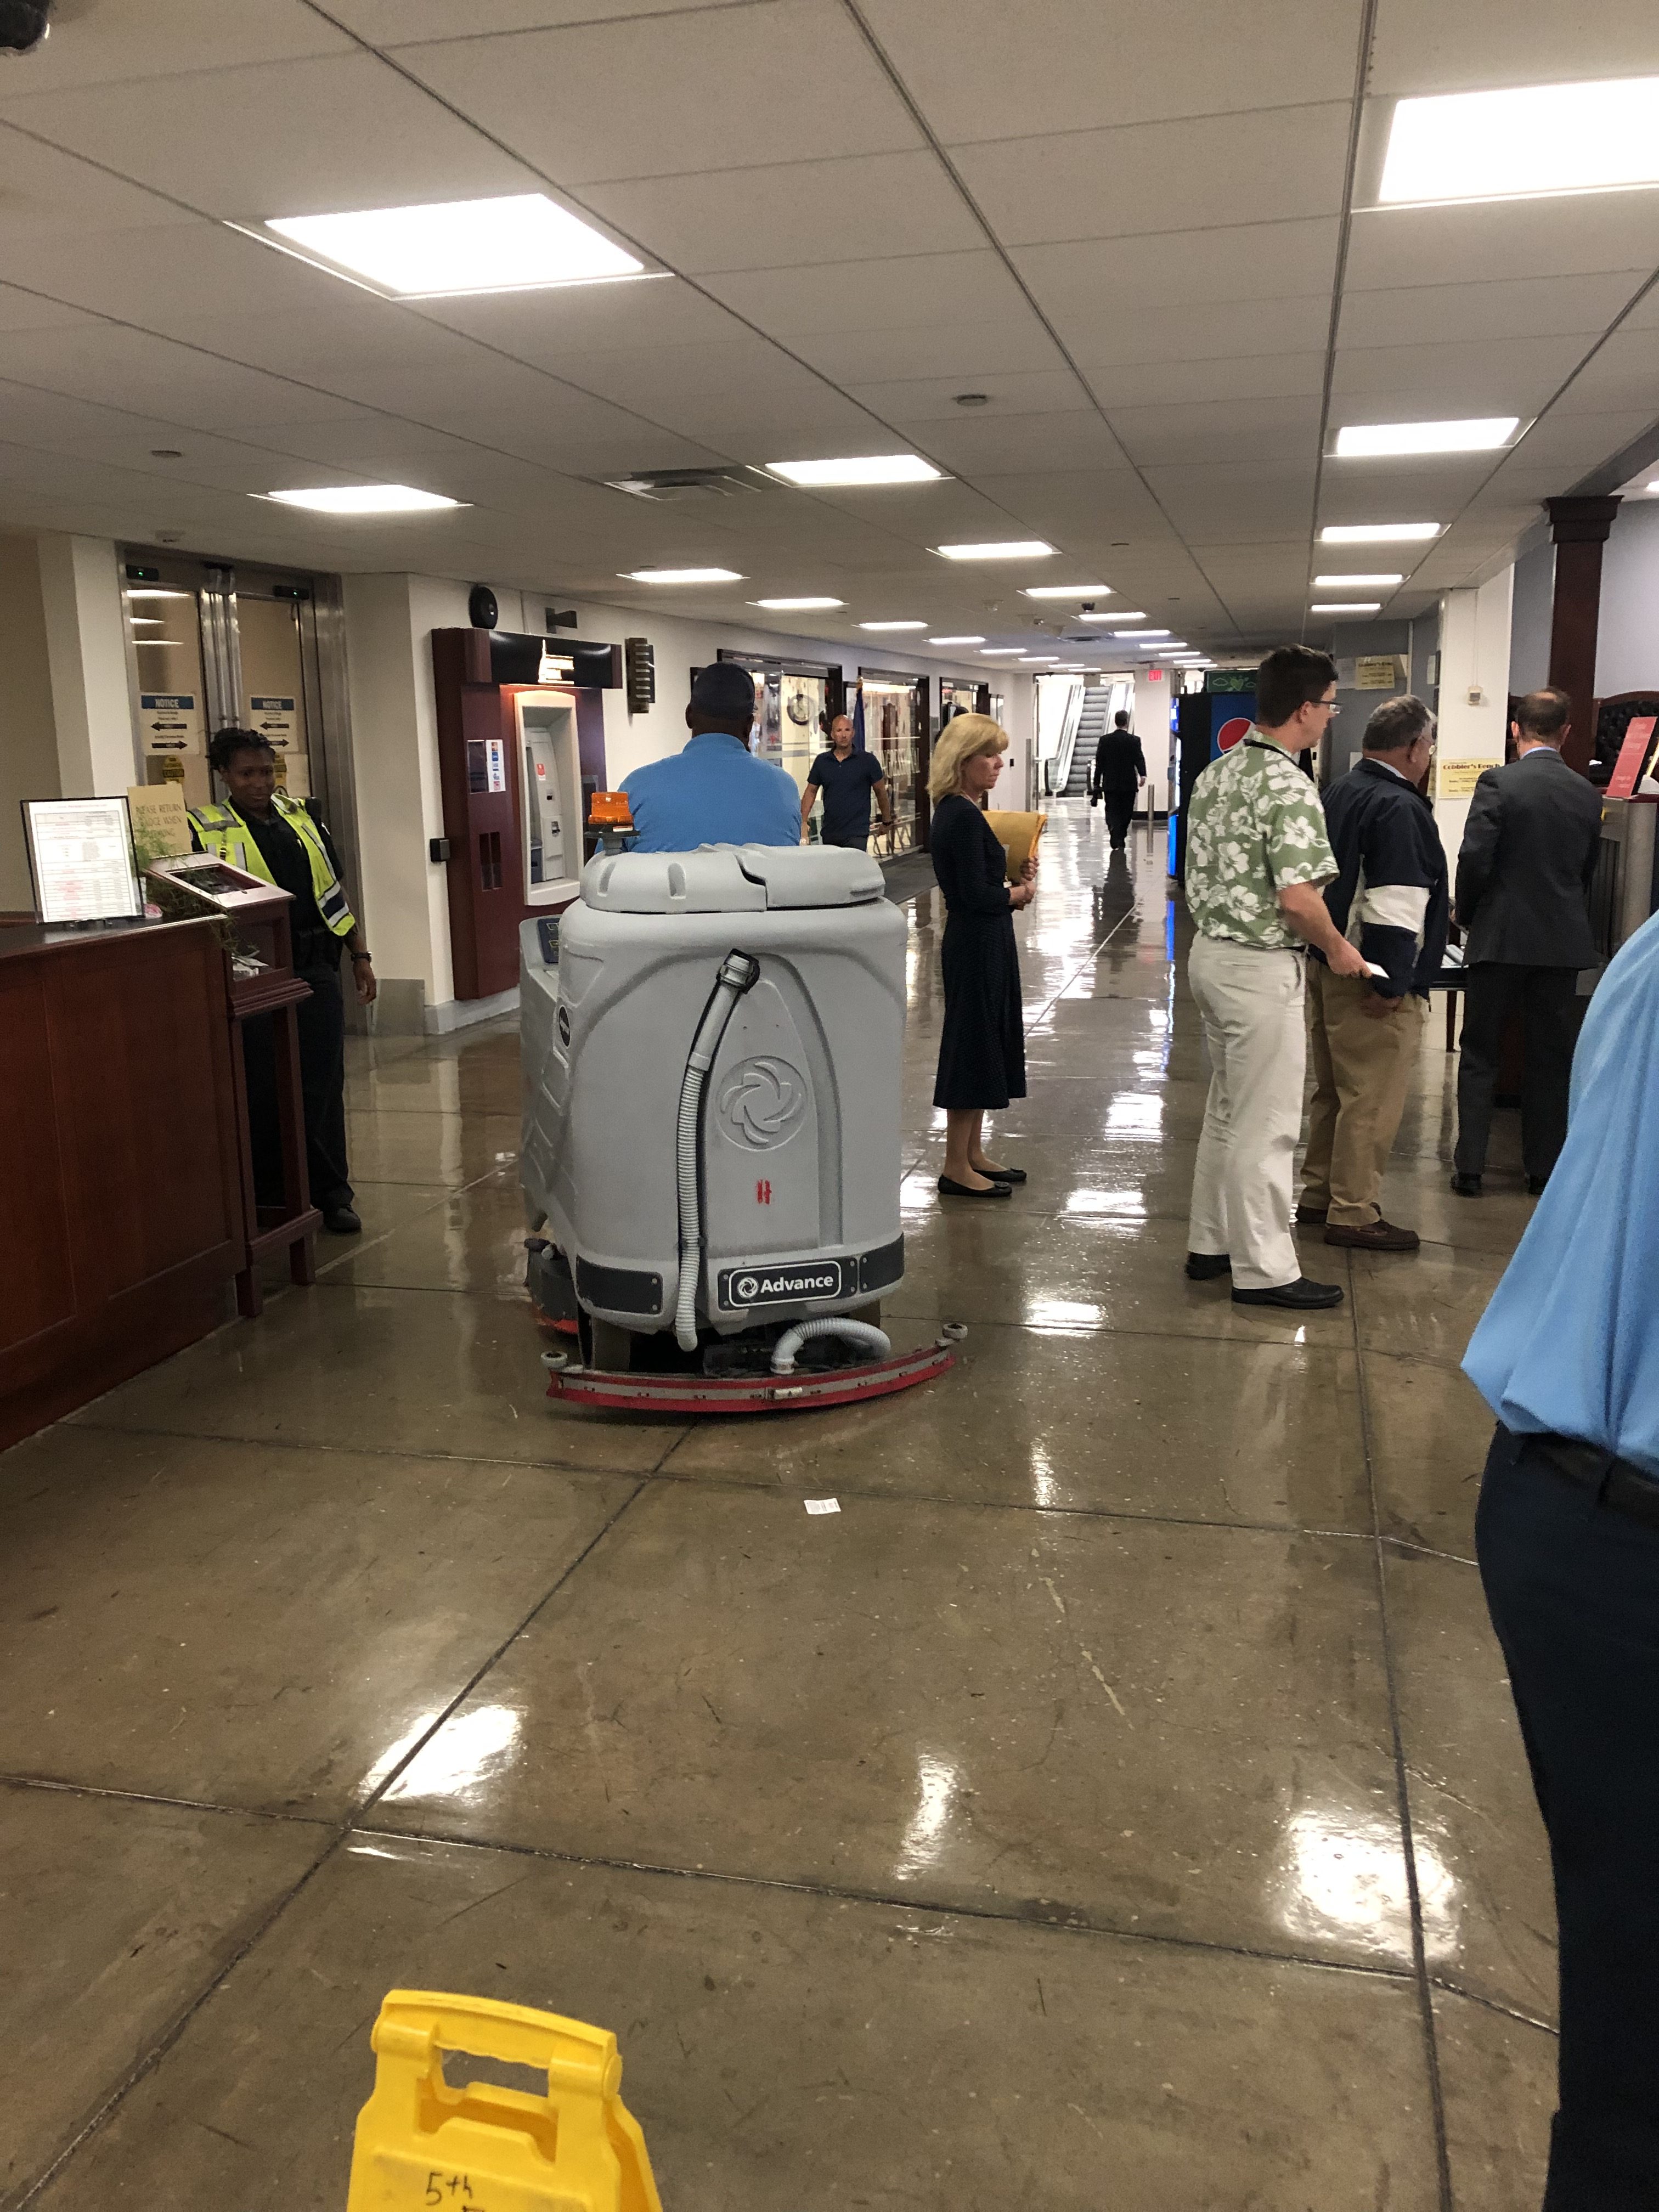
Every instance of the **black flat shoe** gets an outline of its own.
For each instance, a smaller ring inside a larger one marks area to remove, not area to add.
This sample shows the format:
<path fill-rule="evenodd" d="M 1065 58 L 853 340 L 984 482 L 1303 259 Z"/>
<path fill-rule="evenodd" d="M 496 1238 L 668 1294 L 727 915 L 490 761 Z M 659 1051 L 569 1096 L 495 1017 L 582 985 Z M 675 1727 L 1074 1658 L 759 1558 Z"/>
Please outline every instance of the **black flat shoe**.
<path fill-rule="evenodd" d="M 1022 1169 L 987 1166 L 978 1170 L 991 1179 L 1011 1185 L 1022 1185 L 1027 1181 L 1027 1171 Z"/>
<path fill-rule="evenodd" d="M 1544 1190 L 1548 1178 L 1545 1176 L 1529 1176 L 1527 1180 L 1527 1188 L 1528 1194 L 1534 1196 L 1540 1195 Z"/>
<path fill-rule="evenodd" d="M 1261 1289 L 1242 1290 L 1235 1287 L 1231 1293 L 1233 1303 L 1280 1307 L 1297 1310 L 1328 1309 L 1343 1301 L 1344 1291 L 1339 1285 L 1316 1282 L 1304 1277 L 1288 1284 Z"/>
<path fill-rule="evenodd" d="M 1185 1273 L 1189 1280 L 1202 1281 L 1216 1279 L 1230 1273 L 1231 1262 L 1229 1255 L 1188 1252 L 1185 1265 Z"/>
<path fill-rule="evenodd" d="M 937 1188 L 941 1195 L 963 1199 L 983 1200 L 1008 1199 L 1012 1197 L 1012 1188 L 1007 1183 L 993 1182 L 985 1190 L 975 1190 L 941 1174 L 938 1179 Z"/>
<path fill-rule="evenodd" d="M 331 1233 L 338 1235 L 354 1235 L 361 1233 L 362 1225 L 360 1217 L 349 1205 L 339 1205 L 323 1209 L 324 1226 Z"/>
<path fill-rule="evenodd" d="M 1454 1172 L 1450 1179 L 1450 1188 L 1455 1194 L 1466 1197 L 1479 1197 L 1482 1195 L 1482 1178 L 1480 1175 Z"/>

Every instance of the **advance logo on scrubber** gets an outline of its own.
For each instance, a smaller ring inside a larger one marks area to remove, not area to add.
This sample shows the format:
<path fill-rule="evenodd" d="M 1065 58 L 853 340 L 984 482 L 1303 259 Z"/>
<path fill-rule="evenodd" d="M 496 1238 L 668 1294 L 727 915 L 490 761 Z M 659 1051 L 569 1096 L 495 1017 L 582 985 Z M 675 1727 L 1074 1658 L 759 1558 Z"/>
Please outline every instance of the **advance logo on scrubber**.
<path fill-rule="evenodd" d="M 721 1271 L 717 1277 L 717 1299 L 721 1307 L 731 1311 L 772 1304 L 790 1304 L 849 1295 L 856 1287 L 856 1266 L 830 1259 L 825 1261 L 768 1267 L 737 1268 Z"/>

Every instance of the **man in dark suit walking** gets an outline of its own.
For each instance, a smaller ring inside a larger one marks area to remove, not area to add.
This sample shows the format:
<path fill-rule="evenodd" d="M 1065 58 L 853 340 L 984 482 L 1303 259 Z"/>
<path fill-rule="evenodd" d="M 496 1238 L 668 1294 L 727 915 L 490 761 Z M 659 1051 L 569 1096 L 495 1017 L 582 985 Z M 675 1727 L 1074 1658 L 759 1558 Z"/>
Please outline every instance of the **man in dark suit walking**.
<path fill-rule="evenodd" d="M 1128 714 L 1121 710 L 1114 716 L 1114 726 L 1098 738 L 1091 776 L 1091 796 L 1103 803 L 1112 849 L 1123 849 L 1139 788 L 1146 783 L 1147 770 L 1139 739 L 1130 731 Z"/>
<path fill-rule="evenodd" d="M 1511 1013 L 1519 1012 L 1524 1033 L 1522 1110 L 1522 1158 L 1530 1192 L 1541 1192 L 1565 1139 L 1570 1071 L 1579 1019 L 1576 975 L 1597 958 L 1589 915 L 1589 893 L 1601 840 L 1600 793 L 1559 758 L 1571 703 L 1563 691 L 1547 688 L 1525 696 L 1511 728 L 1518 752 L 1515 761 L 1481 775 L 1474 795 L 1455 872 L 1455 917 L 1467 931 L 1465 1006 L 1458 1085 L 1458 1126 L 1452 1189 L 1465 1197 L 1480 1195 L 1503 1029 Z"/>

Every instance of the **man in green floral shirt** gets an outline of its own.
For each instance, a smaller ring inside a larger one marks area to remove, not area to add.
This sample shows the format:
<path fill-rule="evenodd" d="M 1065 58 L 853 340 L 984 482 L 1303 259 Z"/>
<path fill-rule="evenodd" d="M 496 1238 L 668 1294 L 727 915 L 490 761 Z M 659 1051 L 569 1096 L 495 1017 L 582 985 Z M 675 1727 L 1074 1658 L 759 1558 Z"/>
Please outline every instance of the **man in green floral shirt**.
<path fill-rule="evenodd" d="M 1257 722 L 1245 739 L 1199 775 L 1189 803 L 1185 893 L 1195 933 L 1188 977 L 1200 1017 L 1212 1072 L 1193 1183 L 1187 1274 L 1197 1281 L 1231 1273 L 1234 1302 L 1306 1310 L 1340 1303 L 1341 1287 L 1304 1278 L 1291 1231 L 1293 1157 L 1301 1124 L 1305 1064 L 1303 945 L 1316 945 L 1335 974 L 1364 977 L 1368 963 L 1334 925 L 1317 886 L 1337 874 L 1316 788 L 1295 763 L 1297 752 L 1317 745 L 1334 713 L 1335 666 L 1328 655 L 1300 646 L 1278 648 L 1261 663 L 1256 680 Z"/>

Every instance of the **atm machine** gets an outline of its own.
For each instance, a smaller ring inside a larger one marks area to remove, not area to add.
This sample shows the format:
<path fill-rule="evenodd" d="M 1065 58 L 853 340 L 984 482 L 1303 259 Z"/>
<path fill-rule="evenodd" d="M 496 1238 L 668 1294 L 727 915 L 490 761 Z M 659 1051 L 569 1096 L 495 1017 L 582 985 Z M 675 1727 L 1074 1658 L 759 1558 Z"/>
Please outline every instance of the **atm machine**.
<path fill-rule="evenodd" d="M 583 810 L 580 750 L 574 700 L 570 693 L 526 689 L 512 694 L 523 823 L 524 902 L 527 907 L 568 903 L 577 896 L 583 863 Z"/>

